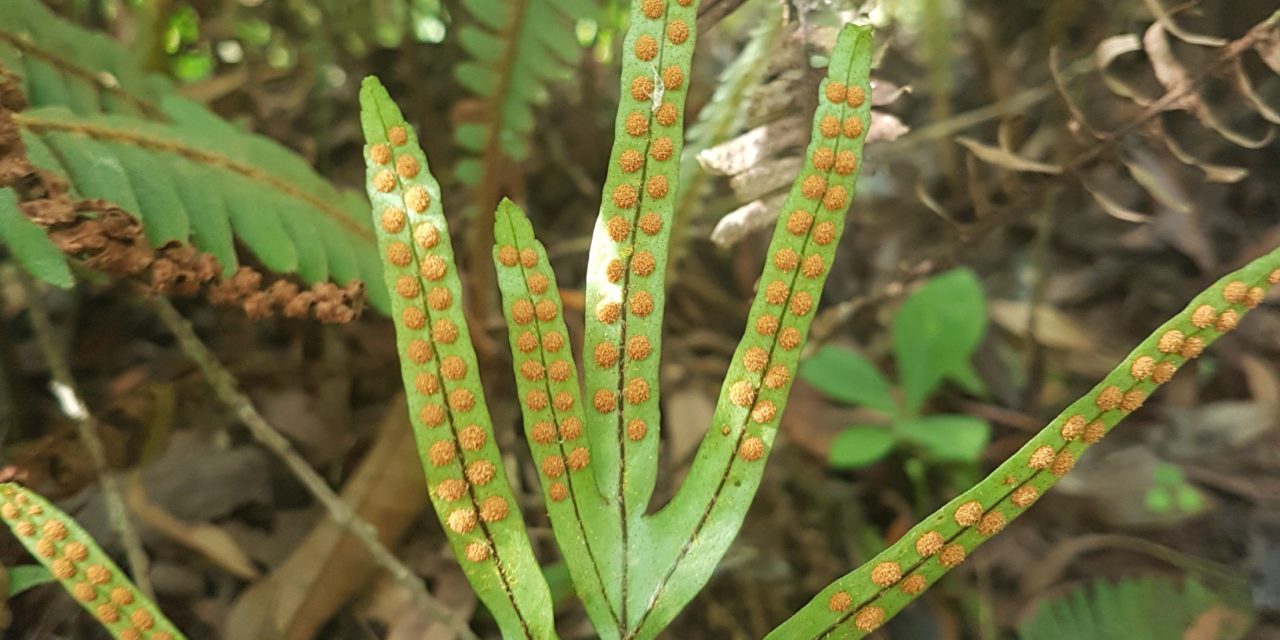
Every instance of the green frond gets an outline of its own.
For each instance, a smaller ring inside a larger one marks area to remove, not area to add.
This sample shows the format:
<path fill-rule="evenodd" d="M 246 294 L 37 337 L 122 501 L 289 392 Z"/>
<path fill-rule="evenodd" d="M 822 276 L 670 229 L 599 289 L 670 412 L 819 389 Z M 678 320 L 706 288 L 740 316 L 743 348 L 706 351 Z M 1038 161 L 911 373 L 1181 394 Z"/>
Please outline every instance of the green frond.
<path fill-rule="evenodd" d="M 507 3 L 488 0 L 464 0 L 463 5 L 478 24 L 463 25 L 457 30 L 459 43 L 471 60 L 454 67 L 455 79 L 484 103 L 481 120 L 464 124 L 455 134 L 459 144 L 475 156 L 460 167 L 456 175 L 468 186 L 495 180 L 496 162 L 503 157 L 521 161 L 527 158 L 529 138 L 534 122 L 533 109 L 547 101 L 551 82 L 566 80 L 583 51 L 574 33 L 574 20 L 593 16 L 598 10 L 598 0 L 581 0 L 574 2 L 543 0 L 513 0 Z M 477 203 L 488 207 L 493 203 Z"/>
<path fill-rule="evenodd" d="M 758 486 L 777 431 L 811 321 L 832 263 L 861 166 L 862 150 L 870 114 L 872 38 L 869 28 L 848 25 L 840 32 L 820 94 L 804 168 L 795 181 L 779 218 L 745 332 L 726 376 L 712 426 L 699 449 L 689 474 L 671 503 L 645 524 L 662 543 L 661 562 L 649 562 L 641 579 L 653 585 L 648 622 L 640 631 L 645 638 L 658 633 L 706 582 L 739 529 Z"/>
<path fill-rule="evenodd" d="M 366 138 L 367 185 L 387 289 L 393 292 L 392 304 L 404 383 L 413 419 L 413 427 L 433 505 L 465 574 L 507 637 L 550 638 L 556 637 L 549 588 L 533 555 L 520 511 L 506 477 L 505 464 L 497 447 L 466 319 L 462 309 L 462 288 L 439 192 L 415 133 L 381 84 L 373 77 L 365 79 L 360 93 L 362 127 Z"/>
<path fill-rule="evenodd" d="M 0 2 L 0 63 L 16 76 L 32 108 L 14 115 L 32 164 L 64 177 L 77 197 L 105 199 L 140 219 L 148 241 L 156 248 L 170 241 L 188 242 L 217 258 L 225 274 L 233 274 L 239 263 L 235 242 L 239 239 L 268 270 L 284 274 L 295 273 L 308 283 L 364 281 L 371 304 L 384 312 L 390 308 L 366 211 L 367 203 L 335 188 L 292 151 L 264 137 L 248 133 L 177 94 L 165 79 L 144 73 L 115 41 L 64 22 L 34 0 Z"/>
<path fill-rule="evenodd" d="M 0 63 L 19 78 L 20 87 L 32 106 L 62 106 L 83 117 L 105 113 L 137 116 L 155 119 L 163 116 L 158 103 L 164 95 L 174 95 L 174 87 L 162 77 L 146 73 L 137 65 L 129 51 L 107 36 L 85 30 L 57 16 L 37 0 L 8 0 L 0 4 Z"/>
<path fill-rule="evenodd" d="M 270 142 L 243 133 L 215 119 L 176 109 L 172 125 L 119 115 L 76 116 L 63 109 L 37 109 L 14 115 L 35 166 L 65 177 L 78 197 L 106 199 L 141 219 L 149 241 L 156 247 L 173 240 L 188 242 L 218 258 L 225 274 L 233 273 L 238 264 L 234 241 L 238 237 L 267 269 L 280 273 L 296 273 L 308 282 L 362 280 L 369 284 L 370 299 L 384 311 L 388 305 L 376 259 L 375 241 L 360 204 L 355 206 L 327 182 L 308 171 L 299 159 Z M 182 99 L 168 98 L 163 105 L 180 105 Z"/>
<path fill-rule="evenodd" d="M 1018 639 L 1023 640 L 1073 640 L 1081 638 L 1123 638 L 1127 640 L 1159 640 L 1194 637 L 1197 620 L 1213 609 L 1224 615 L 1214 618 L 1222 623 L 1212 637 L 1222 640 L 1236 640 L 1246 636 L 1249 627 L 1248 600 L 1246 594 L 1229 594 L 1224 598 L 1191 577 L 1179 583 L 1165 577 L 1143 576 L 1113 582 L 1099 580 L 1075 588 L 1063 595 L 1040 603 L 1034 616 L 1019 625 Z"/>
<path fill-rule="evenodd" d="M 1164 383 L 1169 381 L 1178 369 L 1227 332 L 1233 330 L 1245 314 L 1262 302 L 1269 288 L 1280 283 L 1280 248 L 1229 274 L 1194 298 L 1182 313 L 1162 325 L 1087 395 L 1075 402 L 981 482 L 939 509 L 863 566 L 833 583 L 768 637 L 777 639 L 814 638 L 861 638 L 887 620 L 1025 510 L 1067 473 L 1087 448 L 1097 442 Z"/>
<path fill-rule="evenodd" d="M 43 565 L 73 598 L 115 638 L 146 638 L 150 640 L 186 640 L 184 636 L 150 599 L 145 596 L 78 523 L 38 494 L 16 483 L 0 483 L 0 517 L 26 549 Z"/>
<path fill-rule="evenodd" d="M 605 638 L 616 637 L 620 622 L 620 546 L 619 525 L 600 494 L 586 437 L 580 388 L 555 277 L 543 245 L 536 240 L 529 220 L 515 204 L 504 198 L 496 210 L 494 260 L 502 295 L 524 424 L 530 450 L 542 481 L 544 498 L 555 536 L 577 591 L 599 633 Z"/>
<path fill-rule="evenodd" d="M 0 245 L 7 246 L 19 263 L 34 277 L 62 288 L 70 288 L 74 281 L 65 257 L 49 238 L 45 231 L 22 214 L 17 193 L 8 188 L 0 188 Z"/>

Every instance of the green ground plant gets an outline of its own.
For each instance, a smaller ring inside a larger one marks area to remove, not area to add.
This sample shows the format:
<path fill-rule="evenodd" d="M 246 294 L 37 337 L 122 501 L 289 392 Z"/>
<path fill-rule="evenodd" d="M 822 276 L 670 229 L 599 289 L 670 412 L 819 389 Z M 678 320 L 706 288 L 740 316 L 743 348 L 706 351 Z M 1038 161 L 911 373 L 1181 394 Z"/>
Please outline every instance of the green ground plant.
<path fill-rule="evenodd" d="M 920 454 L 926 462 L 949 463 L 976 463 L 990 438 L 991 426 L 982 419 L 962 414 L 921 414 L 925 400 L 948 378 L 972 390 L 982 386 L 968 364 L 982 337 L 986 323 L 985 298 L 976 276 L 970 270 L 958 269 L 936 276 L 913 293 L 896 313 L 892 323 L 893 348 L 899 384 L 895 386 L 873 363 L 852 350 L 827 344 L 800 365 L 799 376 L 833 401 L 874 409 L 885 417 L 884 423 L 851 425 L 839 434 L 831 446 L 830 464 L 837 469 L 855 469 L 878 463 L 895 450 Z"/>
<path fill-rule="evenodd" d="M 526 215 L 509 200 L 496 207 L 493 250 L 530 451 L 537 464 L 546 508 L 574 586 L 599 634 L 607 639 L 656 637 L 705 585 L 735 537 L 759 485 L 854 193 L 870 114 L 871 30 L 847 25 L 840 33 L 821 86 L 804 164 L 779 214 L 746 329 L 724 381 L 711 426 L 676 497 L 653 514 L 647 511 L 658 471 L 660 417 L 658 379 L 668 246 L 679 185 L 684 113 L 698 13 L 696 0 L 634 0 L 622 57 L 622 79 L 614 142 L 588 266 L 583 362 L 573 357 L 554 273 Z M 464 573 L 506 637 L 556 638 L 550 589 L 535 557 L 496 440 L 461 299 L 463 291 L 441 197 L 416 133 L 378 80 L 369 77 L 360 90 L 372 227 L 362 236 L 377 247 L 386 295 L 379 303 L 394 319 L 403 380 L 431 501 Z M 1143 342 L 1091 392 L 1071 405 L 991 474 L 924 520 L 870 561 L 832 584 L 770 634 L 769 638 L 861 638 L 874 631 L 1030 506 L 1116 425 L 1183 365 L 1228 331 L 1280 281 L 1280 249 L 1220 279 Z M 62 584 L 119 638 L 173 639 L 182 636 L 70 520 L 32 492 L 13 484 L 1 486 L 3 520 Z M 107 191 L 134 174 L 117 170 L 112 178 L 86 168 L 97 151 L 58 138 L 80 136 L 158 153 L 176 153 L 235 188 L 271 189 L 273 172 L 297 172 L 297 163 L 243 151 L 242 158 L 185 157 L 183 143 L 161 127 L 141 134 L 114 133 L 112 117 L 96 115 L 93 103 L 82 113 L 21 117 L 24 136 L 48 140 L 73 176 Z M 903 401 L 885 408 L 914 414 L 944 377 L 964 383 L 972 340 L 950 340 L 960 320 L 918 295 L 900 312 L 894 333 Z M 287 213 L 264 229 L 227 202 L 236 231 L 262 239 L 262 258 L 309 279 L 358 270 L 342 253 L 310 253 L 345 226 L 346 197 L 308 244 L 283 231 L 329 199 L 296 192 L 293 202 L 271 193 Z M 933 287 L 973 277 L 957 271 L 934 282 Z M 172 112 L 178 122 L 210 122 L 181 110 Z M 183 104 L 173 97 L 160 98 L 166 108 Z M 4 241 L 22 243 L 28 228 Z"/>

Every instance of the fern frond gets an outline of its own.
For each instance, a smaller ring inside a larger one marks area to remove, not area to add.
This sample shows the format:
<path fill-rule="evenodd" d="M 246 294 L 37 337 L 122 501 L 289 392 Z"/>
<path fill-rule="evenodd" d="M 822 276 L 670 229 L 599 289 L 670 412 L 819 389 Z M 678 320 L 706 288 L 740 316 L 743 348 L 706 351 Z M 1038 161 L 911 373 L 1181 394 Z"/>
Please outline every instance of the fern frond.
<path fill-rule="evenodd" d="M 479 24 L 465 24 L 458 30 L 459 44 L 472 60 L 455 66 L 454 74 L 457 81 L 483 102 L 482 121 L 465 123 L 457 129 L 456 138 L 460 145 L 474 156 L 460 162 L 456 170 L 460 181 L 471 186 L 487 184 L 486 193 L 496 193 L 498 177 L 504 159 L 523 161 L 529 154 L 529 137 L 534 124 L 533 108 L 547 102 L 549 83 L 567 79 L 583 50 L 574 34 L 574 20 L 594 16 L 598 10 L 598 0 L 513 0 L 505 2 L 486 0 L 464 0 L 463 5 Z M 489 211 L 496 202 L 477 201 L 482 211 Z"/>
<path fill-rule="evenodd" d="M 58 18 L 35 0 L 0 3 L 0 64 L 14 75 L 32 108 L 13 115 L 32 163 L 38 168 L 63 176 L 79 198 L 101 198 L 140 218 L 148 241 L 157 248 L 171 241 L 188 242 L 217 259 L 225 275 L 235 273 L 239 262 L 235 242 L 238 238 L 267 269 L 284 274 L 297 274 L 308 283 L 365 281 L 370 302 L 383 312 L 390 308 L 366 212 L 367 202 L 335 188 L 292 152 L 277 143 L 235 127 L 195 103 L 178 96 L 168 81 L 138 69 L 125 49 L 107 37 L 89 32 Z"/>
<path fill-rule="evenodd" d="M 1196 580 L 1188 578 L 1181 585 L 1165 577 L 1143 576 L 1114 582 L 1096 580 L 1091 585 L 1077 587 L 1065 594 L 1039 604 L 1037 613 L 1019 626 L 1018 640 L 1074 640 L 1080 638 L 1123 638 L 1127 640 L 1159 640 L 1194 637 L 1197 620 L 1210 609 L 1226 615 L 1214 618 L 1222 622 L 1213 636 L 1219 640 L 1237 639 L 1247 635 L 1249 616 L 1240 608 L 1247 608 L 1247 596 L 1237 599 L 1218 595 Z"/>
<path fill-rule="evenodd" d="M 700 447 L 692 468 L 672 502 L 645 524 L 651 536 L 662 541 L 661 562 L 649 562 L 641 581 L 650 585 L 645 623 L 640 628 L 641 636 L 653 636 L 704 586 L 740 527 L 763 474 L 812 318 L 832 264 L 860 167 L 870 109 L 869 75 L 872 50 L 871 29 L 849 25 L 841 31 L 820 93 L 804 167 L 794 183 L 776 227 L 746 331 L 728 371 L 711 428 Z"/>
<path fill-rule="evenodd" d="M 0 517 L 32 556 L 48 568 L 51 574 L 84 609 L 97 620 L 117 639 L 177 640 L 186 638 L 164 615 L 156 605 L 133 585 L 129 578 L 76 522 L 37 493 L 15 483 L 0 483 Z"/>
<path fill-rule="evenodd" d="M 301 161 L 266 140 L 241 133 L 219 121 L 203 122 L 179 111 L 172 126 L 125 116 L 76 116 L 61 109 L 43 109 L 14 114 L 35 166 L 65 177 L 78 197 L 105 199 L 140 217 L 149 239 L 156 247 L 172 240 L 191 243 L 218 258 L 225 274 L 233 273 L 238 263 L 233 237 L 238 237 L 268 269 L 282 273 L 297 273 L 308 282 L 364 280 L 370 284 L 371 301 L 381 309 L 388 309 L 385 290 L 375 284 L 381 281 L 373 235 L 364 221 L 363 206 L 345 201 L 336 189 L 301 166 Z"/>
<path fill-rule="evenodd" d="M 366 139 L 367 181 L 387 288 L 395 292 L 392 304 L 404 383 L 412 412 L 414 431 L 435 510 L 466 576 L 508 637 L 555 638 L 550 591 L 531 550 L 523 520 L 506 477 L 504 462 L 496 444 L 468 326 L 461 308 L 462 289 L 440 197 L 440 186 L 431 174 L 415 133 L 381 84 L 370 76 L 361 87 L 361 120 Z"/>
<path fill-rule="evenodd" d="M 1024 511 L 1066 474 L 1089 446 L 1101 440 L 1120 421 L 1143 404 L 1147 397 L 1219 337 L 1234 329 L 1245 314 L 1263 301 L 1269 288 L 1280 283 L 1280 248 L 1224 277 L 1193 299 L 1184 311 L 1157 329 L 1093 390 L 1068 408 L 981 482 L 939 509 L 866 564 L 832 584 L 768 637 L 777 639 L 820 638 L 862 638 L 896 613 Z"/>
<path fill-rule="evenodd" d="M 62 106 L 81 116 L 109 113 L 160 119 L 165 117 L 159 106 L 160 97 L 176 93 L 172 84 L 162 77 L 146 73 L 137 65 L 129 51 L 105 35 L 85 30 L 57 16 L 37 0 L 9 0 L 0 4 L 0 63 L 19 78 L 20 88 L 32 106 Z"/>
<path fill-rule="evenodd" d="M 62 288 L 70 288 L 74 281 L 65 257 L 41 227 L 32 222 L 21 212 L 17 193 L 8 188 L 0 188 L 0 244 L 8 247 L 19 263 L 32 275 L 41 280 Z"/>
<path fill-rule="evenodd" d="M 494 259 L 501 291 L 527 439 L 542 480 L 545 502 L 557 541 L 576 588 L 594 624 L 604 638 L 615 637 L 620 624 L 620 524 L 607 507 L 596 480 L 585 433 L 579 383 L 555 277 L 543 245 L 537 241 L 527 217 L 512 201 L 503 199 L 496 212 Z"/>
<path fill-rule="evenodd" d="M 622 57 L 622 77 L 612 153 L 590 251 L 586 289 L 586 324 L 584 352 L 586 419 L 592 454 L 599 463 L 596 476 L 621 528 L 621 618 L 629 631 L 636 629 L 647 604 L 647 587 L 635 580 L 637 574 L 651 569 L 656 558 L 642 553 L 647 541 L 636 536 L 655 486 L 660 439 L 659 372 L 668 248 L 676 194 L 679 187 L 679 160 L 683 143 L 684 108 L 696 35 L 697 2 L 690 0 L 634 0 Z"/>

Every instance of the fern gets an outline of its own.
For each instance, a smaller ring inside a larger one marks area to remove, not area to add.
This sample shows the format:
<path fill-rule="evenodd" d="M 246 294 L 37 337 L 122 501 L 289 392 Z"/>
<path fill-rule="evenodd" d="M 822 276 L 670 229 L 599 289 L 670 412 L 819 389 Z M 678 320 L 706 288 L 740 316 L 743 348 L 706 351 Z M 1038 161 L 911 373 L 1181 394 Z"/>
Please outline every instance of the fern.
<path fill-rule="evenodd" d="M 84 530 L 72 519 L 38 494 L 18 484 L 0 482 L 0 517 L 23 545 L 52 575 L 81 606 L 119 640 L 177 640 L 186 638 L 163 614 L 156 605 L 133 585 L 125 574 Z"/>
<path fill-rule="evenodd" d="M 1235 329 L 1246 312 L 1262 303 L 1270 288 L 1280 283 L 1280 248 L 1217 281 L 1190 302 L 1183 312 L 1162 325 L 1087 395 L 1076 401 L 985 479 L 940 508 L 867 563 L 833 583 L 769 636 L 778 640 L 798 638 L 860 638 L 873 631 L 951 569 L 962 563 L 974 550 L 1029 507 L 1071 469 L 1087 448 L 1099 441 L 1181 368 L 1220 337 Z"/>
<path fill-rule="evenodd" d="M 130 64 L 125 51 L 110 39 L 83 31 L 51 15 L 36 1 L 0 3 L 0 62 L 14 77 L 33 107 L 13 115 L 33 166 L 66 178 L 75 197 L 103 199 L 138 217 L 153 247 L 173 241 L 188 242 L 217 258 L 225 275 L 234 273 L 239 263 L 235 243 L 238 238 L 266 268 L 279 273 L 296 274 L 308 282 L 364 280 L 373 306 L 388 311 L 390 302 L 382 285 L 374 235 L 368 226 L 365 201 L 354 193 L 339 191 L 313 171 L 301 158 L 271 140 L 241 131 L 196 104 L 178 96 L 165 80 L 146 75 Z"/>
<path fill-rule="evenodd" d="M 454 76 L 461 85 L 479 98 L 483 106 L 480 121 L 465 123 L 458 127 L 455 135 L 459 144 L 475 156 L 460 161 L 455 170 L 459 179 L 469 186 L 484 185 L 488 192 L 495 192 L 503 159 L 522 161 L 529 156 L 529 139 L 534 123 L 534 107 L 548 101 L 548 83 L 567 79 L 582 52 L 573 30 L 573 20 L 593 17 L 599 11 L 598 0 L 464 0 L 463 5 L 478 24 L 465 24 L 457 30 L 460 45 L 471 59 L 454 67 Z M 497 199 L 483 197 L 476 202 L 482 212 L 491 210 Z"/>
<path fill-rule="evenodd" d="M 59 287 L 68 288 L 72 286 L 74 281 L 65 257 L 49 238 L 43 229 L 28 219 L 20 210 L 18 196 L 12 189 L 0 188 L 0 242 L 11 247 L 18 262 L 32 274 L 38 278 Z"/>
<path fill-rule="evenodd" d="M 550 638 L 555 636 L 549 589 L 536 562 L 497 447 L 467 323 L 462 310 L 462 289 L 440 198 L 440 188 L 430 171 L 415 134 L 380 83 L 369 77 L 361 88 L 361 120 L 366 139 L 367 183 L 381 252 L 385 254 L 385 279 L 388 290 L 394 290 L 393 308 L 403 376 L 414 418 L 413 427 L 434 507 L 468 578 L 507 636 Z"/>
<path fill-rule="evenodd" d="M 1148 576 L 1115 582 L 1095 581 L 1089 586 L 1081 586 L 1060 597 L 1041 603 L 1033 617 L 1019 625 L 1019 640 L 1074 640 L 1080 638 L 1123 638 L 1127 640 L 1162 640 L 1193 637 L 1191 630 L 1200 616 L 1216 608 L 1226 615 L 1217 618 L 1222 622 L 1215 637 L 1219 640 L 1234 640 L 1245 636 L 1249 617 L 1244 611 L 1228 605 L 1223 599 L 1192 578 L 1179 585 L 1169 579 Z"/>

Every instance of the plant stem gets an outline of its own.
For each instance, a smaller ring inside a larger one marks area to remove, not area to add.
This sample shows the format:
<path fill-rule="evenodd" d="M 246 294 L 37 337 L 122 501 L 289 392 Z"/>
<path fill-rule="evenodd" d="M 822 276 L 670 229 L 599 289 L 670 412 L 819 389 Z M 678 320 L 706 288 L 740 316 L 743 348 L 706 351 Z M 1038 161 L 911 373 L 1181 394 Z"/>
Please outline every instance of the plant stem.
<path fill-rule="evenodd" d="M 36 284 L 25 272 L 18 271 L 18 279 L 26 296 L 31 325 L 41 351 L 51 373 L 50 389 L 64 414 L 74 421 L 82 444 L 88 452 L 98 476 L 110 523 L 119 534 L 134 582 L 143 594 L 154 600 L 154 593 L 149 577 L 149 562 L 137 532 L 129 519 L 116 474 L 110 469 L 103 444 L 97 433 L 97 425 L 81 395 L 71 374 L 71 368 L 57 342 L 51 320 L 41 292 Z"/>
<path fill-rule="evenodd" d="M 356 514 L 310 465 L 306 462 L 285 437 L 268 423 L 239 388 L 236 380 L 195 333 L 189 322 L 162 296 L 152 299 L 157 314 L 177 339 L 181 350 L 195 362 L 221 402 L 227 406 L 256 439 L 277 455 L 322 505 L 336 523 L 345 528 L 365 547 L 375 562 L 392 576 L 395 581 L 407 589 L 420 608 L 437 616 L 463 639 L 477 640 L 477 636 L 445 605 L 430 595 L 421 581 L 383 545 L 377 536 L 376 528 Z"/>

